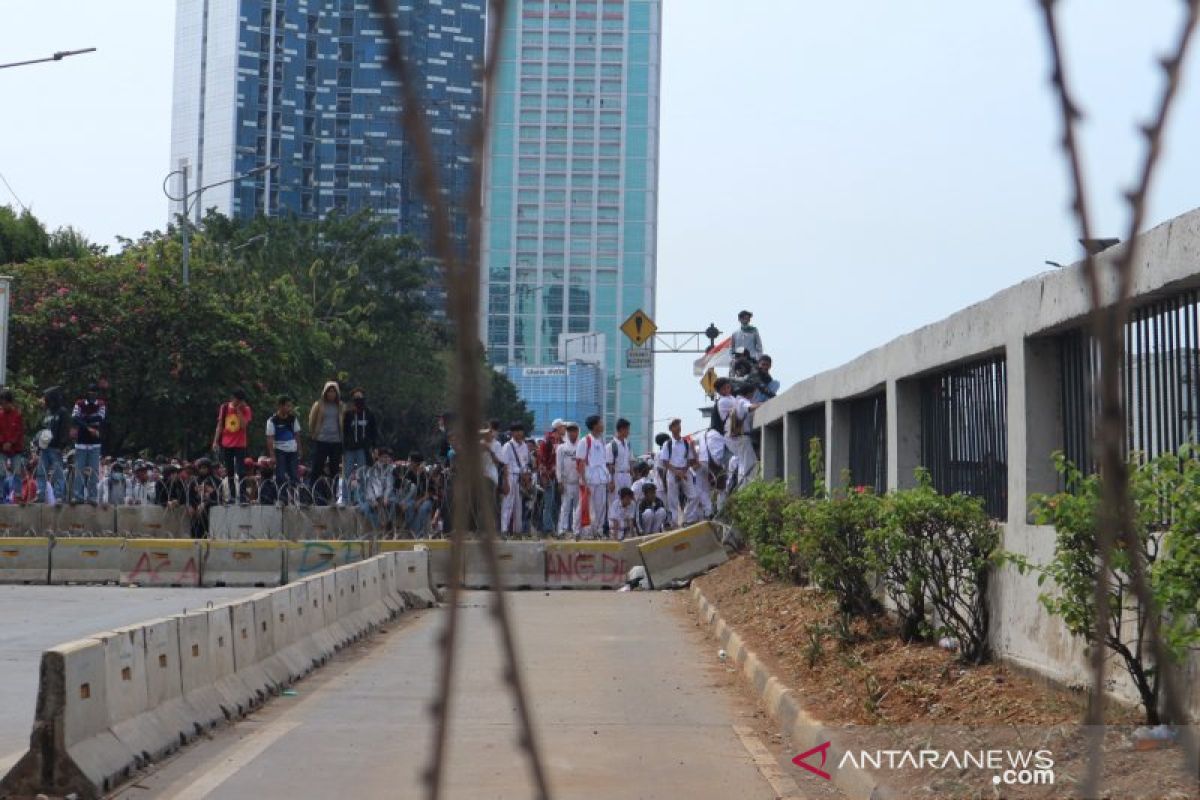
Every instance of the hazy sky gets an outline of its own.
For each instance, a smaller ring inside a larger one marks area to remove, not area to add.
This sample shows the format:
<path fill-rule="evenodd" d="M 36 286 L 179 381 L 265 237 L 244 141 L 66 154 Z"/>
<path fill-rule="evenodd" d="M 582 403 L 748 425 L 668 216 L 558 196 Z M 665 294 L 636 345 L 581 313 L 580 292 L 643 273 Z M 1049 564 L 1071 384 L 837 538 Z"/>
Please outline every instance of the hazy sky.
<path fill-rule="evenodd" d="M 1055 147 L 1058 125 L 1046 83 L 1046 59 L 1034 0 L 983 3 L 942 0 L 819 3 L 809 0 L 664 0 L 658 323 L 665 330 L 702 330 L 710 321 L 730 331 L 742 306 L 752 309 L 785 387 L 1045 269 L 1044 259 L 1068 263 L 1078 254 L 1074 225 L 1066 213 L 1067 177 Z M 50 64 L 0 71 L 0 170 L 26 205 L 52 226 L 71 223 L 101 243 L 164 226 L 167 206 L 159 188 L 168 169 L 174 3 L 169 0 L 0 0 L 0 63 L 94 45 L 100 52 Z M 1125 212 L 1118 193 L 1131 183 L 1142 148 L 1132 126 L 1150 114 L 1160 83 L 1153 59 L 1172 40 L 1183 4 L 1175 0 L 1116 2 L 1065 2 L 1064 32 L 1078 94 L 1089 115 L 1084 133 L 1098 235 L 1124 236 Z M 1149 215 L 1152 225 L 1200 205 L 1200 58 L 1189 64 Z M 658 356 L 656 418 L 677 414 L 692 422 L 703 399 L 691 371 L 692 356 Z M 0 203 L 15 202 L 0 183 Z"/>

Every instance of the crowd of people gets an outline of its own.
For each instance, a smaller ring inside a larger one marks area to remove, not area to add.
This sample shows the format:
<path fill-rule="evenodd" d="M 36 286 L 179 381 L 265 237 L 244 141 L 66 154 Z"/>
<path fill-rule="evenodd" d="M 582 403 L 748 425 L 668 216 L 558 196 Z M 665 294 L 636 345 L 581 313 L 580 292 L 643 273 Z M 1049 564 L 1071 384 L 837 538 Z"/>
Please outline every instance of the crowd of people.
<path fill-rule="evenodd" d="M 156 506 L 182 509 L 192 521 L 192 536 L 207 537 L 210 509 L 219 504 L 338 506 L 357 509 L 375 530 L 423 538 L 442 535 L 450 529 L 455 460 L 451 413 L 439 419 L 440 446 L 430 459 L 415 451 L 401 459 L 379 441 L 379 424 L 362 388 L 351 389 L 347 402 L 337 381 L 329 381 L 302 421 L 293 397 L 281 395 L 264 423 L 265 451 L 255 458 L 248 447 L 255 416 L 243 389 L 234 389 L 218 409 L 211 444 L 212 454 L 190 462 L 166 458 L 125 460 L 102 453 L 108 408 L 99 385 L 93 383 L 71 404 L 60 387 L 49 387 L 42 394 L 43 413 L 36 435 L 27 443 L 25 422 L 11 390 L 0 392 L 0 503 L 84 503 L 103 506 Z M 656 435 L 653 451 L 634 454 L 629 420 L 618 419 L 614 435 L 606 438 L 603 418 L 595 414 L 580 423 L 558 419 L 540 440 L 531 437 L 521 421 L 503 428 L 497 419 L 480 432 L 485 477 L 494 490 L 496 523 L 505 537 L 538 534 L 560 537 L 625 539 L 691 524 L 719 513 L 729 493 L 752 476 L 758 462 L 750 434 L 752 410 L 779 391 L 749 312 L 743 311 L 733 341 L 730 375 L 717 380 L 708 429 L 685 436 L 681 419 L 672 419 L 666 432 Z"/>

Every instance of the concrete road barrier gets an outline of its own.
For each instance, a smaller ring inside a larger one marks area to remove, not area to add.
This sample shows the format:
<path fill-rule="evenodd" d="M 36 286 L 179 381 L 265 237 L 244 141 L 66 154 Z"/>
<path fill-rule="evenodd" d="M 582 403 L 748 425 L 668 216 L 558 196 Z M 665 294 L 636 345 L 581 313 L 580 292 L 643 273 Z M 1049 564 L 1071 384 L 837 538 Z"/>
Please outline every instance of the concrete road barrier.
<path fill-rule="evenodd" d="M 432 567 L 431 550 L 419 545 L 416 549 L 409 551 L 397 551 L 391 554 L 394 559 L 396 588 L 408 607 L 431 607 L 437 603 L 439 599 L 432 576 Z"/>
<path fill-rule="evenodd" d="M 169 508 L 157 506 L 122 506 L 116 508 L 115 517 L 116 531 L 118 536 L 130 538 L 188 539 L 191 534 L 190 520 L 182 507 Z"/>
<path fill-rule="evenodd" d="M 40 535 L 42 531 L 41 520 L 41 505 L 19 506 L 21 505 L 0 505 L 0 537 Z"/>
<path fill-rule="evenodd" d="M 289 506 L 282 509 L 283 516 L 282 525 L 286 538 L 293 541 L 355 539 L 360 536 L 357 512 L 353 508 L 332 506 L 317 506 L 305 507 Z"/>
<path fill-rule="evenodd" d="M 120 578 L 120 583 L 148 586 L 199 586 L 202 557 L 199 542 L 191 540 L 128 539 L 122 552 Z"/>
<path fill-rule="evenodd" d="M 100 537 L 85 537 L 79 538 L 55 537 L 50 553 L 50 583 L 57 585 L 80 583 L 119 583 L 121 579 L 121 567 L 125 543 L 124 538 Z"/>
<path fill-rule="evenodd" d="M 203 544 L 203 561 L 201 569 L 201 585 L 206 587 L 225 586 L 245 586 L 274 587 L 284 583 L 285 566 L 284 561 L 285 553 L 283 542 L 266 540 L 244 541 L 226 541 L 214 540 Z"/>
<path fill-rule="evenodd" d="M 371 555 L 371 542 L 364 540 L 345 540 L 343 541 L 312 541 L 290 542 L 285 545 L 287 553 L 287 580 L 292 581 L 307 577 L 330 569 L 364 560 Z"/>
<path fill-rule="evenodd" d="M 133 754 L 135 763 L 139 768 L 170 753 L 178 744 L 178 738 L 153 712 L 150 700 L 145 626 L 135 625 L 95 636 L 104 643 L 106 691 L 109 730 Z"/>
<path fill-rule="evenodd" d="M 624 585 L 629 571 L 633 567 L 642 563 L 635 540 L 619 541 L 547 542 L 545 549 L 545 587 L 555 589 L 617 589 Z"/>
<path fill-rule="evenodd" d="M 545 544 L 539 541 L 504 541 L 496 540 L 495 545 L 502 589 L 540 589 L 546 586 L 545 565 Z M 493 588 L 493 579 L 482 541 L 470 540 L 465 543 L 465 558 L 463 584 L 466 588 L 478 589 Z"/>
<path fill-rule="evenodd" d="M 250 505 L 224 505 L 215 507 L 210 510 L 209 529 L 209 537 L 215 540 L 284 539 L 284 509 L 274 506 Z"/>
<path fill-rule="evenodd" d="M 432 585 L 435 589 L 448 586 L 452 568 L 451 545 L 450 540 L 379 540 L 377 544 L 377 552 L 382 553 L 412 551 L 419 547 L 427 550 L 429 554 L 430 570 Z"/>
<path fill-rule="evenodd" d="M 116 508 L 112 506 L 93 506 L 85 504 L 69 505 L 61 504 L 53 506 L 42 506 L 40 518 L 41 531 L 46 534 L 66 536 L 113 535 L 116 530 Z"/>
<path fill-rule="evenodd" d="M 45 584 L 49 582 L 51 541 L 50 537 L 7 537 L 0 540 L 0 584 Z"/>
<path fill-rule="evenodd" d="M 676 582 L 684 582 L 726 562 L 728 558 L 711 523 L 705 522 L 638 543 L 637 547 L 653 588 L 662 589 Z"/>

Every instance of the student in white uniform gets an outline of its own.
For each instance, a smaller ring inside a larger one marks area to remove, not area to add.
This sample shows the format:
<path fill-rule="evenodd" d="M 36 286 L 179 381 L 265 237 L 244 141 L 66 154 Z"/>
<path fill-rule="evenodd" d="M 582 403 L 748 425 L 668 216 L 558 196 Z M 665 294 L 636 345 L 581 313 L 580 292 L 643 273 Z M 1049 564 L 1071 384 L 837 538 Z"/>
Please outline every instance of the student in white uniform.
<path fill-rule="evenodd" d="M 620 541 L 637 535 L 636 512 L 636 507 L 633 490 L 627 486 L 617 490 L 618 497 L 613 502 L 609 510 L 608 519 L 610 536 Z"/>
<path fill-rule="evenodd" d="M 560 477 L 561 507 L 556 532 L 560 537 L 576 529 L 580 492 L 580 480 L 575 461 L 579 432 L 579 426 L 572 421 L 565 424 L 566 439 L 556 447 L 556 474 Z"/>
<path fill-rule="evenodd" d="M 616 435 L 608 446 L 611 453 L 611 466 L 613 482 L 616 492 L 623 488 L 631 487 L 632 483 L 631 469 L 632 465 L 632 456 L 629 443 L 630 423 L 627 419 L 621 418 L 616 422 Z"/>
<path fill-rule="evenodd" d="M 603 419 L 598 414 L 587 417 L 586 424 L 590 433 L 576 444 L 576 461 L 578 474 L 588 493 L 588 510 L 590 518 L 587 525 L 582 524 L 582 499 L 581 504 L 580 523 L 576 531 L 583 538 L 595 538 L 602 534 L 608 505 L 607 501 L 611 478 L 608 466 L 608 457 L 610 453 L 603 440 L 604 426 Z"/>
<path fill-rule="evenodd" d="M 718 431 L 710 428 L 700 433 L 696 446 L 698 463 L 694 471 L 697 491 L 698 510 L 706 518 L 712 518 L 714 511 L 713 495 L 717 475 L 722 471 L 725 452 L 723 435 Z"/>
<path fill-rule="evenodd" d="M 690 441 L 681 436 L 682 421 L 676 417 L 669 424 L 669 437 L 663 444 L 659 453 L 658 460 L 666 479 L 665 505 L 674 526 L 679 527 L 694 519 L 696 511 L 696 489 L 689 469 L 696 463 L 696 456 Z"/>
<path fill-rule="evenodd" d="M 716 408 L 725 440 L 726 447 L 737 460 L 736 483 L 727 487 L 730 492 L 747 482 L 753 474 L 757 462 L 750 434 L 750 414 L 757 406 L 743 396 L 734 397 L 732 382 L 725 378 L 719 378 L 714 385 L 720 396 Z M 753 387 L 746 386 L 740 391 L 744 394 L 753 393 Z M 733 473 L 732 463 L 729 471 Z"/>
<path fill-rule="evenodd" d="M 501 448 L 501 459 L 504 466 L 503 489 L 504 494 L 501 509 L 501 521 L 500 530 L 503 535 L 524 533 L 524 524 L 523 503 L 521 491 L 522 481 L 527 481 L 530 474 L 530 465 L 529 452 L 524 440 L 525 432 L 523 423 L 514 423 L 510 428 L 511 439 Z"/>
<path fill-rule="evenodd" d="M 637 507 L 639 527 L 642 534 L 646 535 L 663 532 L 666 523 L 667 511 L 662 501 L 657 495 L 657 489 L 654 484 L 647 482 L 643 487 L 643 496 Z"/>

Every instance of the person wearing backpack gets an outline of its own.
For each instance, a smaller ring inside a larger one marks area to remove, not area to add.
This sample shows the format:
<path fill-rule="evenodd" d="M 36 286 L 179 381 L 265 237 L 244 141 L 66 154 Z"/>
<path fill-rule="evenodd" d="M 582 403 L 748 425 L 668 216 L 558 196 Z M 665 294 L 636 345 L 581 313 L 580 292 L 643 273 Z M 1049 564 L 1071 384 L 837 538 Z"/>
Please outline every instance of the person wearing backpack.
<path fill-rule="evenodd" d="M 62 503 L 66 496 L 66 479 L 64 467 L 63 451 L 70 446 L 73 423 L 71 411 L 66 407 L 61 387 L 53 386 L 43 391 L 42 404 L 46 411 L 41 423 L 41 428 L 36 437 L 38 452 L 38 462 L 36 473 L 38 490 L 37 503 Z"/>
<path fill-rule="evenodd" d="M 616 434 L 609 444 L 611 455 L 610 465 L 614 490 L 618 492 L 622 489 L 631 487 L 632 483 L 632 455 L 629 442 L 630 422 L 626 419 L 622 418 L 617 420 L 616 427 Z"/>
<path fill-rule="evenodd" d="M 697 503 L 695 486 L 691 478 L 690 469 L 697 461 L 694 449 L 690 441 L 681 437 L 682 423 L 680 418 L 671 419 L 668 429 L 670 435 L 662 445 L 658 459 L 665 476 L 666 489 L 665 504 L 674 527 L 681 527 L 695 519 Z"/>
<path fill-rule="evenodd" d="M 244 389 L 236 388 L 230 393 L 230 399 L 220 406 L 212 443 L 212 450 L 219 455 L 220 461 L 226 468 L 227 475 L 226 502 L 233 502 L 239 497 L 238 488 L 246 474 L 244 464 L 248 443 L 248 428 L 253 417 L 251 408 L 247 402 L 247 395 Z"/>
<path fill-rule="evenodd" d="M 742 386 L 735 397 L 733 383 L 727 379 L 719 379 L 714 386 L 720 396 L 714 409 L 716 419 L 714 425 L 719 423 L 724 435 L 726 448 L 737 461 L 737 476 L 735 482 L 727 488 L 732 493 L 737 487 L 746 484 L 756 468 L 757 462 L 751 437 L 750 414 L 759 405 L 749 401 L 748 396 L 754 392 L 754 387 L 749 385 Z"/>
<path fill-rule="evenodd" d="M 581 538 L 594 538 L 603 533 L 608 508 L 608 494 L 612 487 L 612 477 L 609 472 L 608 459 L 611 454 L 603 439 L 604 427 L 603 418 L 598 415 L 591 415 L 585 423 L 590 433 L 576 445 L 576 467 L 581 481 L 580 524 L 577 532 Z"/>

